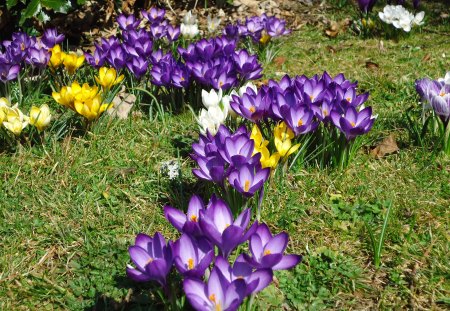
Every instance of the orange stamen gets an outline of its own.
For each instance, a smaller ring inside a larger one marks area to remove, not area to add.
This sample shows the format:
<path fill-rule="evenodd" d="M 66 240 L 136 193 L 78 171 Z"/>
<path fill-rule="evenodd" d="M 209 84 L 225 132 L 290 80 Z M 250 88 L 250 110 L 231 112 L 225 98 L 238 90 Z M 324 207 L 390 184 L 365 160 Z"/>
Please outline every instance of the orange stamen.
<path fill-rule="evenodd" d="M 194 268 L 194 260 L 191 258 L 189 258 L 188 261 L 188 269 L 191 270 Z"/>
<path fill-rule="evenodd" d="M 248 180 L 246 180 L 244 186 L 244 191 L 247 192 L 249 191 L 250 185 L 250 181 Z"/>

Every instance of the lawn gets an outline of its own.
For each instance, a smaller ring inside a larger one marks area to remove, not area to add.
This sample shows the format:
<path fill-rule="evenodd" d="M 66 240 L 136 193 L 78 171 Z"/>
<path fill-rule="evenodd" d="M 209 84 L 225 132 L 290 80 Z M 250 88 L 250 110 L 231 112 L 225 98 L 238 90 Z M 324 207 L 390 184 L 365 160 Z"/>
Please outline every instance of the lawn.
<path fill-rule="evenodd" d="M 320 27 L 304 26 L 281 40 L 280 51 L 274 62 L 264 68 L 265 78 L 279 79 L 283 74 L 312 76 L 326 71 L 333 75 L 343 72 L 349 80 L 357 80 L 361 91 L 371 92 L 368 103 L 379 116 L 364 145 L 346 170 L 322 169 L 312 166 L 297 166 L 282 180 L 268 185 L 261 217 L 275 232 L 286 231 L 290 236 L 288 252 L 303 255 L 303 262 L 292 270 L 275 273 L 276 281 L 258 296 L 257 302 L 260 310 L 382 309 L 443 310 L 450 307 L 449 260 L 450 158 L 438 152 L 432 138 L 424 147 L 413 145 L 404 113 L 408 107 L 420 105 L 414 84 L 416 79 L 442 77 L 449 68 L 450 47 L 448 23 L 434 23 L 397 42 L 378 38 L 364 40 L 348 31 L 334 38 L 327 38 Z M 209 186 L 196 180 L 191 171 L 195 165 L 188 155 L 198 136 L 198 127 L 190 110 L 155 118 L 136 108 L 128 120 L 103 118 L 85 135 L 67 135 L 61 139 L 51 139 L 41 146 L 20 146 L 13 152 L 6 150 L 0 153 L 0 209 L 2 216 L 0 227 L 0 310 L 128 310 L 161 309 L 157 299 L 150 293 L 151 285 L 135 283 L 126 277 L 125 268 L 130 261 L 128 250 L 138 232 L 152 235 L 156 230 L 173 239 L 179 236 L 165 219 L 162 208 L 167 204 L 184 209 L 191 195 L 205 190 Z M 379 269 L 375 268 L 369 230 L 378 238 L 389 206 L 391 206 Z M 397 152 L 377 158 L 370 155 L 370 149 L 392 134 L 400 148 Z M 161 171 L 161 163 L 174 159 L 181 164 L 182 176 L 180 182 L 171 182 Z"/>

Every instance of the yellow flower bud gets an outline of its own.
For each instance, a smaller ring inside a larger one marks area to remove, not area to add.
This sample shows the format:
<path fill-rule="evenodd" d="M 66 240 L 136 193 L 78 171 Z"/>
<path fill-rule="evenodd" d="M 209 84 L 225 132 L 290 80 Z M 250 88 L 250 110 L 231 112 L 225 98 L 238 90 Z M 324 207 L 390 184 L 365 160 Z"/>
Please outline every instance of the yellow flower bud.
<path fill-rule="evenodd" d="M 53 69 L 55 69 L 59 67 L 63 62 L 65 57 L 65 53 L 61 51 L 61 47 L 59 45 L 55 45 L 51 50 L 51 56 L 49 62 L 49 66 Z"/>
<path fill-rule="evenodd" d="M 81 67 L 85 59 L 84 55 L 79 56 L 75 53 L 71 52 L 72 53 L 65 54 L 64 58 L 63 63 L 66 69 L 70 75 L 73 75 L 78 68 Z"/>
<path fill-rule="evenodd" d="M 112 86 L 117 84 L 121 82 L 124 78 L 124 75 L 119 75 L 121 76 L 117 77 L 117 73 L 115 69 L 113 68 L 101 67 L 99 70 L 99 76 L 94 78 L 95 79 L 99 85 L 100 84 L 103 88 L 107 90 L 111 88 Z"/>
<path fill-rule="evenodd" d="M 51 120 L 51 116 L 49 106 L 45 104 L 39 108 L 33 105 L 30 111 L 30 124 L 35 126 L 38 130 L 40 132 L 44 130 L 49 124 Z"/>

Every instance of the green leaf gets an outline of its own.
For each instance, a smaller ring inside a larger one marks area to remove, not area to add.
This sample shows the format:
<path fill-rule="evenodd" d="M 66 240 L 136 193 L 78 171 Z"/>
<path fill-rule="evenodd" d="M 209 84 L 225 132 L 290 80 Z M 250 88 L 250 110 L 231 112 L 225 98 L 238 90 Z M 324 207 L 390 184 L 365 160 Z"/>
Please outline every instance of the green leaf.
<path fill-rule="evenodd" d="M 22 25 L 27 19 L 36 15 L 41 9 L 41 5 L 39 0 L 32 0 L 25 9 L 26 10 L 23 10 L 21 18 L 19 22 L 20 25 Z"/>
<path fill-rule="evenodd" d="M 42 6 L 48 9 L 51 9 L 55 11 L 56 12 L 63 13 L 67 13 L 70 8 L 71 8 L 71 4 L 70 1 L 64 0 L 41 0 Z"/>
<path fill-rule="evenodd" d="M 18 0 L 6 0 L 6 6 L 7 10 L 9 10 L 17 4 Z"/>

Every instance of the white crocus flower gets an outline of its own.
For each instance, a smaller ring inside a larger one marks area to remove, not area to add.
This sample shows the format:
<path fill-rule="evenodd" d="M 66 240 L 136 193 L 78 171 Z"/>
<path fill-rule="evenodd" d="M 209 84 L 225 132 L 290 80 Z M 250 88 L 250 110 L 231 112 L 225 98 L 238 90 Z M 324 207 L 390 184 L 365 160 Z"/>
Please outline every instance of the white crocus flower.
<path fill-rule="evenodd" d="M 197 19 L 195 14 L 192 14 L 191 10 L 190 12 L 189 10 L 183 18 L 183 24 L 188 25 L 192 25 L 197 24 Z"/>
<path fill-rule="evenodd" d="M 423 21 L 425 13 L 426 12 L 422 11 L 418 13 L 417 13 L 414 18 L 413 21 L 414 24 L 420 26 L 421 24 L 422 26 L 424 22 Z"/>
<path fill-rule="evenodd" d="M 197 24 L 186 24 L 182 23 L 180 26 L 180 31 L 182 35 L 188 38 L 193 38 L 199 33 L 199 29 Z"/>
<path fill-rule="evenodd" d="M 249 87 L 254 90 L 253 91 L 257 92 L 257 88 L 256 85 L 251 82 L 249 82 L 247 83 L 239 89 L 239 96 L 242 96 L 245 92 L 246 94 L 246 92 Z"/>
<path fill-rule="evenodd" d="M 198 125 L 199 123 L 201 133 L 205 134 L 207 130 L 212 134 L 215 135 L 220 125 L 224 123 L 227 117 L 229 110 L 227 106 L 220 107 L 220 105 L 215 105 L 217 106 L 212 106 L 207 109 L 201 109 L 200 114 L 198 118 Z"/>
<path fill-rule="evenodd" d="M 220 25 L 221 19 L 217 18 L 211 18 L 211 17 L 209 14 L 207 17 L 207 28 L 210 33 L 214 32 L 218 27 Z"/>
<path fill-rule="evenodd" d="M 202 90 L 201 97 L 202 95 L 202 102 L 205 107 L 209 109 L 209 108 L 214 106 L 218 106 L 221 101 L 222 97 L 222 89 L 218 89 L 220 90 L 217 92 L 213 89 L 210 89 L 212 90 L 208 93 L 206 90 Z"/>
<path fill-rule="evenodd" d="M 442 84 L 443 85 L 450 85 L 450 71 L 448 72 L 447 72 L 444 78 L 438 78 L 438 82 Z"/>

